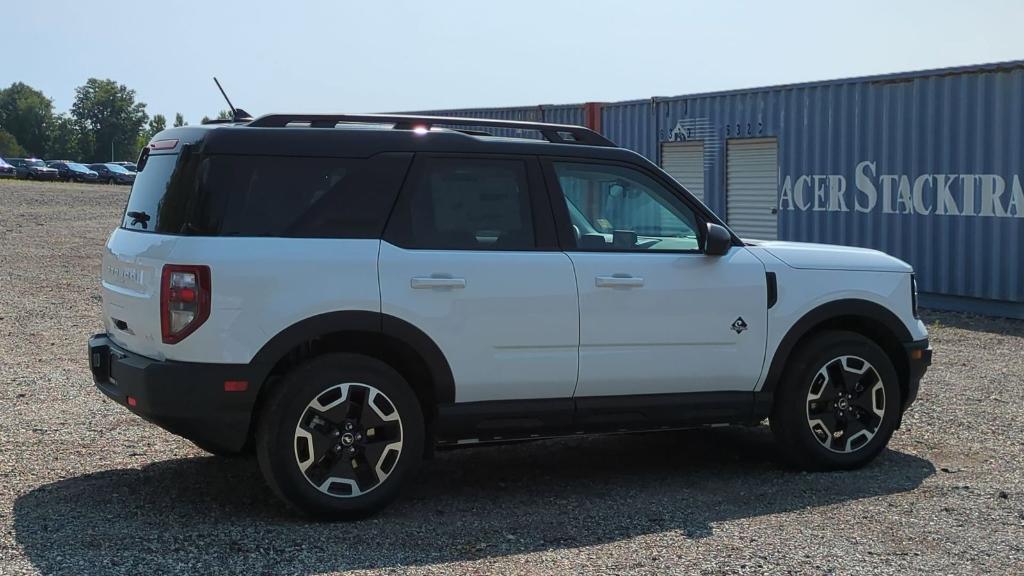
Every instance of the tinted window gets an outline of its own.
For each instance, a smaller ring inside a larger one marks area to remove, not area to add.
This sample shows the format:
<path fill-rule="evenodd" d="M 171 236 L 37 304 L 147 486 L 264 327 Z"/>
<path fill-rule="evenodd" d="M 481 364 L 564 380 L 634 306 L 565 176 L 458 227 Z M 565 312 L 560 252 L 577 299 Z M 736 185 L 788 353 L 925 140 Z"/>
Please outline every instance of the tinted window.
<path fill-rule="evenodd" d="M 422 161 L 396 207 L 386 238 L 394 244 L 408 248 L 463 250 L 530 250 L 536 247 L 530 200 L 526 162 L 516 160 L 463 159 L 433 159 Z"/>
<path fill-rule="evenodd" d="M 221 236 L 321 237 L 326 238 L 379 238 L 409 162 L 409 154 L 382 154 L 370 159 L 211 155 L 193 154 L 188 146 L 180 155 L 151 155 L 134 183 L 123 226 L 135 230 L 142 229 L 171 234 Z M 145 229 L 134 212 L 145 212 L 151 221 Z"/>
<path fill-rule="evenodd" d="M 619 166 L 582 163 L 553 163 L 568 210 L 577 249 L 606 251 L 683 250 L 699 250 L 698 226 L 694 212 L 668 189 L 650 177 L 636 170 Z"/>

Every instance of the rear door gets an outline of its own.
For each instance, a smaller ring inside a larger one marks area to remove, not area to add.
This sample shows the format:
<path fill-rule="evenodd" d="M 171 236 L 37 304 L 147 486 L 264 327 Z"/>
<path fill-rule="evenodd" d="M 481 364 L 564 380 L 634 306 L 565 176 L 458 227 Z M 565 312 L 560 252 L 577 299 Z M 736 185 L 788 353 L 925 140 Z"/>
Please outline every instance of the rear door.
<path fill-rule="evenodd" d="M 579 332 L 576 280 L 570 259 L 558 249 L 553 229 L 553 218 L 535 157 L 464 155 L 419 155 L 393 213 L 381 243 L 379 266 L 382 312 L 413 324 L 433 339 L 450 364 L 456 386 L 456 402 L 570 398 L 576 385 Z"/>
<path fill-rule="evenodd" d="M 160 218 L 171 218 L 173 193 L 169 193 L 171 176 L 174 171 L 179 154 L 150 154 L 145 167 L 134 184 L 121 225 L 112 234 L 107 243 L 102 262 L 103 319 L 107 333 L 118 345 L 141 355 L 162 359 L 160 296 L 160 279 L 163 265 L 170 260 L 170 255 L 179 241 L 179 236 L 155 233 Z"/>
<path fill-rule="evenodd" d="M 561 201 L 567 210 L 556 207 L 560 232 L 575 269 L 580 297 L 580 371 L 576 398 L 753 390 L 761 370 L 765 352 L 767 300 L 764 266 L 743 247 L 733 247 L 725 256 L 709 257 L 701 251 L 700 230 L 704 225 L 692 207 L 661 182 L 641 170 L 621 164 L 565 160 L 546 163 L 553 203 Z"/>

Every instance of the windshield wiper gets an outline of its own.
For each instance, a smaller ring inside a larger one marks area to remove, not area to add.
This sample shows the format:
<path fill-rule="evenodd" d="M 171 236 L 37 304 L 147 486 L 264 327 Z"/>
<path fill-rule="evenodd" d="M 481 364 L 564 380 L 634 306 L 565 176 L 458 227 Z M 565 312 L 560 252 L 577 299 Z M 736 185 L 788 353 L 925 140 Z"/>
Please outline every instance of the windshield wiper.
<path fill-rule="evenodd" d="M 142 211 L 130 211 L 125 214 L 133 219 L 132 220 L 129 226 L 134 226 L 141 223 L 143 229 L 148 229 L 148 221 L 152 218 L 146 212 Z"/>

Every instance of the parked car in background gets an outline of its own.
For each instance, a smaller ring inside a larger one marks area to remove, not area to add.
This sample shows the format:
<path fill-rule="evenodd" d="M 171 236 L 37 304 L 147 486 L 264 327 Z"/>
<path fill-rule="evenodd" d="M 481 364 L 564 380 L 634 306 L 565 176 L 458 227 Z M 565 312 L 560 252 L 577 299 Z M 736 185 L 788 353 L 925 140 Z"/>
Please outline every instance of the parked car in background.
<path fill-rule="evenodd" d="M 86 166 L 97 173 L 99 181 L 109 184 L 125 184 L 130 185 L 134 183 L 135 177 L 135 173 L 129 171 L 122 166 L 114 163 L 97 163 Z"/>
<path fill-rule="evenodd" d="M 98 182 L 98 174 L 84 165 L 76 162 L 64 160 L 52 160 L 45 163 L 50 167 L 58 170 L 58 178 L 69 182 L 73 181 L 78 182 Z"/>
<path fill-rule="evenodd" d="M 11 158 L 7 160 L 14 167 L 16 172 L 16 176 L 21 179 L 40 180 L 56 180 L 58 177 L 58 171 L 47 166 L 43 160 L 32 158 Z"/>
<path fill-rule="evenodd" d="M 120 162 L 112 162 L 111 164 L 119 165 L 123 167 L 127 170 L 132 173 L 137 173 L 137 164 L 133 162 L 122 161 Z"/>
<path fill-rule="evenodd" d="M 0 158 L 0 178 L 9 177 L 16 177 L 16 172 L 15 167 L 8 163 L 2 158 Z"/>

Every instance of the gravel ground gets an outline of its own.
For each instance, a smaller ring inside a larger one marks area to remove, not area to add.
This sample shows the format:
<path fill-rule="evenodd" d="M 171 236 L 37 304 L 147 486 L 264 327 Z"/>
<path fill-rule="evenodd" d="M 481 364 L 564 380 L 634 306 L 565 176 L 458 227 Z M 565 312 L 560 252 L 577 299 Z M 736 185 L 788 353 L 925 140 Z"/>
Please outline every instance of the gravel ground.
<path fill-rule="evenodd" d="M 939 313 L 927 314 L 936 359 L 917 402 L 886 452 L 868 468 L 850 473 L 804 474 L 777 465 L 771 437 L 764 429 L 727 429 L 567 440 L 441 453 L 425 466 L 416 485 L 382 515 L 359 523 L 315 524 L 289 515 L 264 487 L 254 461 L 212 458 L 188 443 L 138 419 L 95 392 L 84 359 L 86 337 L 101 329 L 98 284 L 101 247 L 124 207 L 126 188 L 0 181 L 0 574 L 214 573 L 218 574 L 411 573 L 425 574 L 798 573 L 803 574 L 1022 573 L 1024 561 L 1024 322 Z"/>

